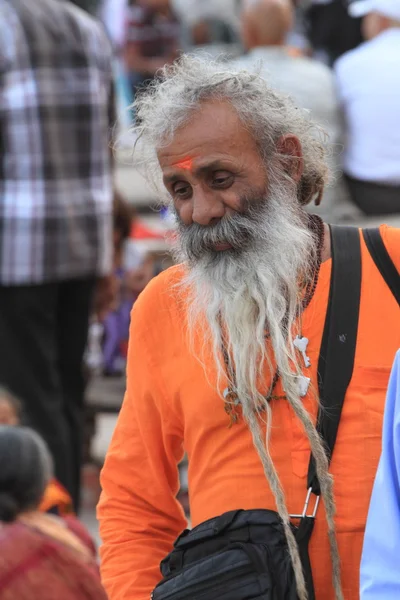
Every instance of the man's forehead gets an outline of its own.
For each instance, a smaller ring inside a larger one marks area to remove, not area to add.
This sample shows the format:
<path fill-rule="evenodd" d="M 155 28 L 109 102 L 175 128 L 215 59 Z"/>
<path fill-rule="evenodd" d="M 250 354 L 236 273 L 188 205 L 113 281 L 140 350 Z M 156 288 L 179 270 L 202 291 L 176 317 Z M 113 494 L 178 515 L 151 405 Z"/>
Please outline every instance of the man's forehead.
<path fill-rule="evenodd" d="M 237 112 L 229 103 L 220 101 L 214 102 L 210 101 L 201 106 L 191 114 L 187 122 L 177 129 L 173 137 L 173 141 L 178 140 L 180 141 L 185 138 L 195 136 L 201 139 L 209 137 L 217 138 L 220 137 L 245 134 L 246 130 L 239 118 Z"/>
<path fill-rule="evenodd" d="M 181 160 L 173 164 L 173 166 L 175 166 L 181 169 L 191 171 L 193 167 L 193 158 L 191 157 L 186 157 Z"/>
<path fill-rule="evenodd" d="M 194 176 L 199 177 L 206 175 L 211 171 L 230 169 L 236 170 L 241 168 L 242 162 L 240 158 L 226 154 L 222 155 L 210 154 L 203 153 L 193 157 L 185 157 L 177 161 L 173 161 L 167 157 L 159 159 L 163 174 L 164 183 L 172 183 L 180 179 L 182 171 L 186 171 Z"/>
<path fill-rule="evenodd" d="M 241 122 L 234 108 L 226 102 L 208 102 L 192 115 L 189 121 L 177 129 L 171 141 L 157 151 L 160 163 L 167 161 L 169 165 L 176 165 L 183 169 L 191 170 L 193 166 L 193 161 L 199 156 L 220 154 L 235 155 L 240 151 L 245 152 L 247 147 L 255 145 L 255 141 Z"/>

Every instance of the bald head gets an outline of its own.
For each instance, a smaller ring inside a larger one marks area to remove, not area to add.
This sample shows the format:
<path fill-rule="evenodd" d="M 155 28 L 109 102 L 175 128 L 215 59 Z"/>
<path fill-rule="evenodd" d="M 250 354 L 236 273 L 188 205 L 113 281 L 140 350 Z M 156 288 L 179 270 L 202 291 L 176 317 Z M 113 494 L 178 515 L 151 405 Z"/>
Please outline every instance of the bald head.
<path fill-rule="evenodd" d="M 287 35 L 291 29 L 293 24 L 293 9 L 291 0 L 247 0 L 244 5 L 244 10 L 242 14 L 242 41 L 247 49 L 263 46 L 283 45 Z"/>

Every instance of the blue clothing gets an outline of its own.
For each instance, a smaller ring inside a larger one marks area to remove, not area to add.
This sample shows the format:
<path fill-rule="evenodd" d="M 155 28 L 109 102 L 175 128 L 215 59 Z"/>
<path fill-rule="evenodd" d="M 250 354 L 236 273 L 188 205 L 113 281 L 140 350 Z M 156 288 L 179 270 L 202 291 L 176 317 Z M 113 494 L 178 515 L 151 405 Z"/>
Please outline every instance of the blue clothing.
<path fill-rule="evenodd" d="M 400 600 L 400 594 L 400 350 L 396 357 L 390 381 L 385 411 L 383 431 L 383 448 L 374 486 L 366 529 L 361 567 L 361 600 Z"/>

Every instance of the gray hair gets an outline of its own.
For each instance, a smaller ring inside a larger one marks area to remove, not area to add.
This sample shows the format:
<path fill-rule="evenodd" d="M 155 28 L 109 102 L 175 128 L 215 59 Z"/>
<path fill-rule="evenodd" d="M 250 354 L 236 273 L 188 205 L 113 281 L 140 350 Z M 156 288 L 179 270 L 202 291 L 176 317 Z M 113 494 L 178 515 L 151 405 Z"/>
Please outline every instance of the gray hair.
<path fill-rule="evenodd" d="M 313 199 L 320 199 L 329 176 L 324 145 L 324 131 L 309 118 L 307 111 L 297 108 L 289 98 L 275 91 L 260 75 L 243 70 L 239 71 L 231 69 L 225 64 L 208 58 L 185 55 L 172 66 L 166 66 L 155 80 L 142 92 L 137 95 L 134 105 L 137 117 L 137 123 L 133 130 L 137 137 L 140 150 L 138 165 L 145 167 L 145 173 L 150 181 L 161 183 L 156 150 L 169 143 L 177 130 L 186 124 L 202 103 L 212 100 L 227 101 L 234 107 L 241 121 L 254 137 L 264 162 L 270 164 L 272 159 L 279 159 L 280 163 L 279 175 L 285 170 L 285 162 L 294 158 L 279 155 L 277 149 L 277 141 L 286 134 L 292 134 L 298 137 L 302 146 L 304 167 L 302 177 L 298 185 L 298 198 L 301 205 L 306 205 Z"/>
<path fill-rule="evenodd" d="M 53 465 L 50 453 L 43 439 L 34 431 L 28 428 L 7 426 L 0 426 L 0 458 L 1 462 L 0 477 L 0 521 L 7 522 L 12 522 L 23 512 L 36 509 L 40 503 L 47 485 L 53 473 Z"/>

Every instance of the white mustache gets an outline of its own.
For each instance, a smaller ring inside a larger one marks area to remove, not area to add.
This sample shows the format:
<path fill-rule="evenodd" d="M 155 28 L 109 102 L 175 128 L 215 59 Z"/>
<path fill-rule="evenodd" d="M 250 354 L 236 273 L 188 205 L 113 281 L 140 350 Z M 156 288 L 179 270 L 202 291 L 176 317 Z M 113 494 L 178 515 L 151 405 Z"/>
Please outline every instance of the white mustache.
<path fill-rule="evenodd" d="M 230 252 L 243 252 L 257 239 L 259 231 L 257 227 L 257 223 L 265 210 L 266 198 L 261 201 L 257 200 L 251 202 L 252 208 L 243 213 L 237 213 L 228 217 L 224 217 L 218 222 L 208 226 L 204 226 L 194 223 L 188 226 L 183 224 L 178 217 L 179 229 L 179 239 L 180 251 L 183 255 L 183 259 L 191 263 L 205 257 L 212 258 L 216 258 L 218 254 L 215 250 L 215 246 L 219 244 L 229 244 L 231 248 Z"/>

